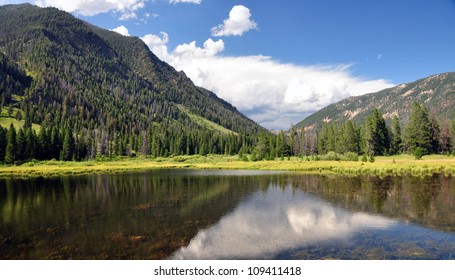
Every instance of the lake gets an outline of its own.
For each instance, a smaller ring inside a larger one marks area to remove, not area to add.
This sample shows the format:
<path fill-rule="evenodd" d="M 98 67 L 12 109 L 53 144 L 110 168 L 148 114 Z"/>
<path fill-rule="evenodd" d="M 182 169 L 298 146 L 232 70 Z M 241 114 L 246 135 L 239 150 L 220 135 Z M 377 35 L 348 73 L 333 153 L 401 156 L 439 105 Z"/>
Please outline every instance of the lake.
<path fill-rule="evenodd" d="M 0 259 L 244 259 L 374 259 L 455 259 L 455 178 L 439 175 L 425 178 L 409 177 L 391 177 L 324 175 L 305 175 L 293 173 L 246 171 L 157 170 L 130 174 L 70 176 L 51 179 L 9 179 L 0 181 Z"/>

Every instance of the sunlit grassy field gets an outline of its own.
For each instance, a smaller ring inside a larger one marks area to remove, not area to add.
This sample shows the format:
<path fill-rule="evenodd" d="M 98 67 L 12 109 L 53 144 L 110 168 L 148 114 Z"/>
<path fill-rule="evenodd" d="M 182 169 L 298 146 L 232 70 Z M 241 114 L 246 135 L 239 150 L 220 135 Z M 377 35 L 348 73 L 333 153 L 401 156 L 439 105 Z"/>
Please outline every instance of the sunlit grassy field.
<path fill-rule="evenodd" d="M 17 120 L 13 117 L 9 117 L 7 111 L 8 111 L 7 107 L 3 107 L 0 113 L 0 126 L 9 129 L 10 125 L 13 124 L 16 130 L 18 130 L 24 126 L 25 121 L 23 120 Z M 32 127 L 38 134 L 41 129 L 41 126 L 36 124 L 32 124 Z M 17 109 L 15 108 L 12 115 L 16 115 Z"/>
<path fill-rule="evenodd" d="M 152 169 L 171 169 L 180 168 L 203 169 L 233 169 L 264 170 L 291 171 L 310 173 L 332 173 L 357 175 L 358 174 L 371 174 L 381 176 L 411 174 L 415 176 L 429 176 L 435 173 L 455 174 L 455 157 L 436 155 L 426 156 L 419 160 L 415 160 L 413 156 L 403 155 L 388 157 L 376 157 L 375 162 L 331 161 L 315 161 L 310 158 L 299 158 L 295 157 L 268 161 L 242 161 L 236 156 L 228 156 L 211 155 L 207 156 L 182 156 L 167 158 L 160 158 L 154 159 L 142 157 L 132 158 L 121 158 L 82 162 L 68 162 L 54 161 L 32 162 L 17 166 L 0 166 L 0 177 L 49 177 L 67 175 L 75 175 L 93 173 L 114 173 L 140 171 Z"/>

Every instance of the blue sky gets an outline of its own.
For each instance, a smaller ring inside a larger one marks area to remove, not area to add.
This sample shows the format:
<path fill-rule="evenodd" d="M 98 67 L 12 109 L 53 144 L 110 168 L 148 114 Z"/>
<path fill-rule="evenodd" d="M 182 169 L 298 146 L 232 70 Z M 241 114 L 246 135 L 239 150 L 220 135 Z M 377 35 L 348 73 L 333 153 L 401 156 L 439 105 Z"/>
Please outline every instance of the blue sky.
<path fill-rule="evenodd" d="M 208 88 L 231 103 L 248 116 L 268 128 L 286 129 L 313 112 L 348 96 L 365 94 L 398 84 L 408 82 L 443 72 L 455 71 L 455 0 L 416 1 L 408 0 L 367 1 L 363 0 L 309 0 L 297 1 L 283 0 L 277 1 L 265 0 L 92 0 L 32 0 L 28 2 L 42 6 L 54 6 L 72 13 L 76 16 L 98 26 L 117 31 L 127 36 L 139 36 L 156 55 L 179 70 L 183 70 L 196 84 Z M 0 0 L 0 4 L 26 2 Z"/>

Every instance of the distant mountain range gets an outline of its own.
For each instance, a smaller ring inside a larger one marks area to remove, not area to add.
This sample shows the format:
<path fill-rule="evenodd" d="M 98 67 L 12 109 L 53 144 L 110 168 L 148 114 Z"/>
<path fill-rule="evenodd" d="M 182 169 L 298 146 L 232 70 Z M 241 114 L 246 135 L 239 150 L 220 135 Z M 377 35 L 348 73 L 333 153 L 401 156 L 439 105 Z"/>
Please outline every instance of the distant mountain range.
<path fill-rule="evenodd" d="M 297 128 L 310 128 L 320 127 L 324 121 L 328 123 L 343 123 L 350 119 L 359 124 L 363 123 L 367 116 L 371 114 L 374 108 L 378 108 L 383 115 L 386 121 L 390 122 L 393 116 L 397 116 L 402 123 L 407 123 L 413 103 L 426 104 L 430 111 L 440 117 L 446 117 L 450 119 L 455 119 L 455 73 L 450 72 L 436 75 L 413 82 L 399 85 L 395 87 L 383 90 L 378 92 L 356 97 L 350 97 L 334 104 L 328 106 L 309 116 L 295 126 Z"/>

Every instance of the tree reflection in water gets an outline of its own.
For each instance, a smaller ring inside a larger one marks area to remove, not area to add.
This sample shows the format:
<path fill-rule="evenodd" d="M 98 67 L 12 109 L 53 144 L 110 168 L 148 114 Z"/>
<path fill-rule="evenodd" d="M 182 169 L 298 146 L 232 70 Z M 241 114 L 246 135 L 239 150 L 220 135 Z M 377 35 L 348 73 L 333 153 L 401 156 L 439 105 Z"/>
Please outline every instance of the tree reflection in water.
<path fill-rule="evenodd" d="M 0 180 L 0 259 L 161 259 L 165 258 L 242 259 L 319 259 L 330 258 L 353 259 L 448 259 L 455 250 L 455 179 L 441 175 L 426 178 L 404 177 L 345 176 L 309 175 L 256 171 L 223 171 L 160 170 L 141 173 L 106 175 L 91 175 L 50 179 Z"/>

